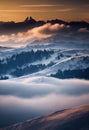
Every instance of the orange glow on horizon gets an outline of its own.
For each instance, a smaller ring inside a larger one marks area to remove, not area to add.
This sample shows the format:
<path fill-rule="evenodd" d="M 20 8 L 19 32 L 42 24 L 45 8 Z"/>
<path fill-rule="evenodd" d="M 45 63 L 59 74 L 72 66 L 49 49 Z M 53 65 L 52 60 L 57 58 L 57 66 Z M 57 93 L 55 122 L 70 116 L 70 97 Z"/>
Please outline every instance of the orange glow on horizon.
<path fill-rule="evenodd" d="M 74 21 L 72 20 L 76 21 L 85 20 L 89 22 L 89 5 L 82 5 L 82 4 L 78 6 L 72 3 L 69 3 L 65 1 L 63 4 L 62 0 L 59 0 L 59 4 L 58 2 L 57 4 L 58 0 L 53 1 L 49 0 L 50 1 L 46 0 L 46 3 L 44 3 L 44 1 L 39 0 L 38 2 L 35 0 L 28 2 L 28 0 L 18 0 L 20 1 L 14 0 L 16 1 L 12 0 L 13 1 L 9 0 L 0 0 L 0 21 L 13 21 L 17 22 L 22 21 L 28 16 L 28 17 L 31 16 L 37 20 L 45 20 L 54 19 L 58 18 L 56 19 L 61 19 L 67 21 Z"/>

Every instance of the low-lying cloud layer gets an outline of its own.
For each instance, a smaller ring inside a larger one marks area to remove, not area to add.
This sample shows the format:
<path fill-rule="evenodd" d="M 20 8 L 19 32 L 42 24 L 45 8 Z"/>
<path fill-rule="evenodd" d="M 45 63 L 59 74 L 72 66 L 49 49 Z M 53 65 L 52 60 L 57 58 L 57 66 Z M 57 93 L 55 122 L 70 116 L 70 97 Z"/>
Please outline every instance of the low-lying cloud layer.
<path fill-rule="evenodd" d="M 36 42 L 34 41 L 39 41 L 40 44 L 41 42 L 45 44 L 44 40 L 48 40 L 48 41 L 50 40 L 54 42 L 58 41 L 60 41 L 58 42 L 63 41 L 63 45 L 66 42 L 70 44 L 70 40 L 72 39 L 72 42 L 75 42 L 75 44 L 79 45 L 80 43 L 85 42 L 82 44 L 89 44 L 89 39 L 88 34 L 89 36 L 89 32 L 88 28 L 83 28 L 75 29 L 73 28 L 69 25 L 64 24 L 60 24 L 56 23 L 56 24 L 47 23 L 43 25 L 38 27 L 34 27 L 33 29 L 29 29 L 28 31 L 24 32 L 19 32 L 15 34 L 4 35 L 0 35 L 0 46 L 9 47 L 26 47 L 24 46 L 29 45 L 31 44 Z M 72 45 L 72 44 L 71 42 L 71 47 Z"/>
<path fill-rule="evenodd" d="M 80 28 L 78 31 L 78 32 L 83 33 L 89 33 L 89 30 L 86 28 Z"/>
<path fill-rule="evenodd" d="M 30 98 L 46 96 L 46 95 L 53 94 L 53 93 L 56 94 L 61 95 L 59 94 L 63 95 L 74 96 L 78 96 L 86 94 L 89 94 L 89 81 L 73 80 L 64 80 L 64 83 L 63 80 L 60 80 L 48 77 L 50 78 L 48 82 L 48 78 L 46 78 L 42 77 L 44 78 L 40 78 L 34 79 L 33 77 L 33 82 L 32 80 L 31 82 L 32 78 L 28 78 L 29 80 L 29 82 L 22 82 L 24 81 L 19 82 L 6 80 L 7 81 L 0 81 L 0 95 L 9 96 L 13 96 L 23 98 Z M 40 80 L 42 80 L 42 82 L 37 82 Z M 51 80 L 53 79 L 53 81 L 49 81 Z M 36 79 L 36 83 L 35 81 Z M 46 82 L 47 80 L 47 84 Z"/>
<path fill-rule="evenodd" d="M 62 31 L 63 29 L 67 29 L 70 27 L 63 24 L 55 24 L 53 25 L 49 23 L 48 23 L 44 25 L 39 27 L 36 27 L 27 31 L 28 32 L 20 32 L 16 34 L 6 35 L 1 35 L 0 38 L 0 45 L 5 46 L 9 47 L 7 46 L 18 47 L 23 46 L 27 45 L 27 44 L 32 42 L 38 39 L 39 40 L 46 39 L 44 38 L 49 38 L 57 34 L 59 32 L 57 31 Z"/>
<path fill-rule="evenodd" d="M 31 43 L 36 40 L 40 40 L 45 39 L 52 37 L 58 33 L 58 31 L 62 31 L 63 29 L 67 29 L 70 27 L 63 24 L 55 24 L 53 25 L 49 23 L 48 23 L 44 25 L 39 27 L 36 27 L 27 31 L 28 32 L 20 32 L 16 34 L 4 35 L 0 35 L 0 46 L 11 47 L 18 47 L 25 46 Z"/>
<path fill-rule="evenodd" d="M 0 120 L 0 126 L 5 126 L 14 123 L 32 118 L 38 116 L 46 114 L 50 112 L 67 108 L 78 105 L 82 105 L 87 104 L 89 103 L 89 81 L 83 80 L 74 79 L 66 80 L 61 80 L 49 77 L 50 78 L 44 77 L 33 77 L 31 78 L 20 78 L 17 83 L 17 79 L 11 80 L 0 81 L 0 114 L 2 118 Z"/>
<path fill-rule="evenodd" d="M 0 81 L 0 98 L 1 100 L 0 105 L 1 107 L 4 102 L 5 104 L 3 105 L 12 104 L 13 103 L 17 104 L 20 99 L 22 101 L 18 103 L 20 104 L 20 103 L 24 106 L 25 101 L 29 102 L 28 103 L 27 106 L 28 108 L 28 104 L 30 108 L 31 104 L 31 102 L 37 101 L 37 102 L 41 105 L 37 107 L 40 109 L 40 107 L 43 108 L 43 106 L 42 104 L 47 105 L 45 107 L 47 108 L 48 105 L 47 102 L 50 101 L 50 106 L 54 104 L 59 102 L 59 104 L 57 106 L 59 106 L 59 110 L 60 109 L 60 102 L 62 106 L 63 105 L 66 103 L 67 106 L 71 106 L 72 103 L 73 105 L 73 102 L 69 102 L 71 99 L 72 97 L 75 102 L 75 104 L 83 104 L 84 102 L 87 103 L 88 99 L 85 100 L 85 97 L 89 97 L 89 81 L 83 80 L 74 79 L 66 80 L 61 80 L 49 77 L 50 78 L 42 77 L 33 77 L 31 78 L 23 79 L 19 79 L 18 83 L 17 80 L 12 80 Z M 50 98 L 53 94 L 53 97 L 56 97 L 57 100 L 52 100 L 55 98 Z M 12 100 L 14 99 L 18 100 L 17 103 Z M 34 103 L 36 104 L 32 103 L 36 106 L 35 107 L 37 106 L 36 102 Z M 44 100 L 44 102 L 41 101 Z M 56 106 L 54 108 L 56 109 Z M 82 98 L 83 100 L 80 99 Z M 83 98 L 84 96 L 84 100 Z M 67 105 L 68 103 L 69 105 Z M 10 102 L 11 100 L 11 103 Z"/>

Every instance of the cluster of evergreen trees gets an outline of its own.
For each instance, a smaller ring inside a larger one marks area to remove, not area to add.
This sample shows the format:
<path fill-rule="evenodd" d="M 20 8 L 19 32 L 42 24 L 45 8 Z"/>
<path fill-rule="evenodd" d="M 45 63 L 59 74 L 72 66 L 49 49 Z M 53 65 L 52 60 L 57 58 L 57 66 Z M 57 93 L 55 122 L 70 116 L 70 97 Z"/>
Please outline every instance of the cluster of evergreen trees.
<path fill-rule="evenodd" d="M 85 79 L 89 79 L 89 68 L 81 70 L 66 70 L 62 72 L 61 70 L 57 70 L 59 71 L 55 74 L 53 74 L 50 76 L 62 79 L 70 78 L 74 78 Z"/>
<path fill-rule="evenodd" d="M 16 70 L 17 71 L 12 73 L 15 74 L 13 73 L 17 74 L 15 75 L 21 75 L 21 73 L 28 73 L 25 71 L 29 71 L 29 73 L 31 73 L 38 70 L 38 68 L 44 68 L 44 66 L 40 65 L 38 66 L 40 67 L 32 66 L 28 67 L 23 70 L 24 71 L 20 73 L 21 69 L 20 69 L 21 67 L 26 65 L 26 67 L 28 63 L 30 64 L 36 61 L 39 61 L 43 59 L 43 58 L 48 59 L 51 55 L 52 54 L 55 52 L 51 50 L 40 50 L 34 51 L 32 50 L 28 52 L 22 52 L 18 54 L 14 54 L 14 55 L 5 59 L 5 63 L 4 60 L 0 60 L 0 75 L 10 73 L 10 71 L 12 72 L 15 68 Z M 18 70 L 19 70 L 19 74 L 18 74 Z"/>
<path fill-rule="evenodd" d="M 40 70 L 44 69 L 46 66 L 43 64 L 44 65 L 40 64 L 38 65 L 33 65 L 27 66 L 23 68 L 18 68 L 11 73 L 11 75 L 18 77 L 21 76 L 28 74 L 31 74 Z"/>
<path fill-rule="evenodd" d="M 0 80 L 5 80 L 9 78 L 8 76 L 0 76 Z"/>

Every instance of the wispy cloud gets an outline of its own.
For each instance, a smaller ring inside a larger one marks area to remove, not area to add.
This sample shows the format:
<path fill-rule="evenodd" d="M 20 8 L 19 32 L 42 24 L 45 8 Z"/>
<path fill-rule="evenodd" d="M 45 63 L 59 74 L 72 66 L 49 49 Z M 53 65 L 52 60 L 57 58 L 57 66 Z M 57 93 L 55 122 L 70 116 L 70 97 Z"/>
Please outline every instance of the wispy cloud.
<path fill-rule="evenodd" d="M 27 12 L 49 12 L 46 10 L 41 10 L 37 9 L 39 10 L 33 10 L 28 9 L 24 10 L 0 10 L 0 12 L 5 12 L 12 13 L 16 12 L 14 13 L 22 12 L 20 13 Z"/>
<path fill-rule="evenodd" d="M 55 11 L 57 12 L 68 12 L 74 10 L 74 8 L 66 8 L 64 9 L 59 9 Z"/>
<path fill-rule="evenodd" d="M 53 107 L 57 109 L 56 107 L 60 108 L 62 106 L 66 106 L 66 107 L 71 105 L 75 105 L 84 104 L 88 103 L 89 95 L 89 81 L 79 80 L 75 79 L 67 80 L 58 80 L 51 78 L 50 79 L 51 83 L 47 82 L 49 80 L 44 80 L 44 78 L 41 79 L 46 82 L 39 82 L 39 78 L 38 77 L 38 81 L 37 79 L 35 80 L 39 83 L 37 85 L 33 76 L 33 81 L 31 82 L 30 78 L 28 79 L 29 83 L 22 83 L 24 82 L 24 79 L 22 79 L 23 81 L 20 81 L 20 79 L 17 83 L 17 80 L 9 80 L 0 82 L 0 107 L 3 106 L 4 106 L 4 111 L 6 108 L 5 106 L 8 104 L 12 104 L 18 106 L 16 105 L 20 105 L 21 110 L 22 108 L 22 106 L 28 107 L 30 111 L 30 107 L 32 106 L 32 107 L 37 109 L 37 106 L 40 110 L 42 107 L 42 110 L 47 108 L 47 111 L 50 107 L 52 111 L 52 109 Z M 7 106 L 10 107 L 9 105 Z M 60 88 L 59 86 L 60 84 Z"/>
<path fill-rule="evenodd" d="M 49 38 L 57 34 L 59 30 L 61 33 L 61 30 L 66 29 L 70 28 L 69 27 L 63 24 L 55 24 L 53 25 L 49 23 L 48 23 L 44 25 L 39 27 L 36 27 L 27 31 L 28 32 L 20 32 L 16 34 L 6 35 L 0 35 L 0 45 L 4 44 L 6 46 L 11 46 L 15 47 L 24 46 L 28 44 L 28 42 L 31 42 L 37 39 L 39 40 Z"/>
<path fill-rule="evenodd" d="M 60 94 L 58 95 L 62 94 L 70 96 L 79 96 L 87 94 L 89 94 L 89 81 L 81 80 L 77 79 L 63 80 L 56 80 L 55 78 L 51 78 L 49 79 L 52 83 L 47 82 L 45 86 L 45 82 L 45 81 L 49 81 L 48 80 L 47 78 L 43 78 L 43 80 L 44 82 L 39 82 L 39 79 L 41 79 L 41 77 L 33 77 L 33 80 L 32 78 L 28 78 L 24 79 L 25 78 L 19 79 L 18 83 L 17 80 L 18 79 L 7 81 L 9 80 L 0 82 L 0 95 L 4 95 L 2 96 L 8 95 L 24 98 L 31 98 L 38 97 L 50 94 Z M 38 84 L 34 83 L 37 81 L 38 81 Z M 7 87 L 8 89 L 8 90 L 6 89 Z M 29 86 L 30 83 L 30 88 Z M 60 83 L 60 88 L 59 86 Z M 56 81 L 56 85 L 55 83 Z M 53 81 L 55 82 L 52 82 Z M 42 86 L 44 87 L 41 87 Z"/>
<path fill-rule="evenodd" d="M 80 28 L 78 31 L 78 32 L 83 33 L 89 33 L 89 30 L 86 28 Z"/>
<path fill-rule="evenodd" d="M 27 31 L 28 32 L 20 32 L 17 34 L 11 34 L 10 36 L 8 35 L 2 35 L 0 36 L 0 40 L 1 42 L 5 42 L 9 40 L 20 41 L 26 41 L 30 40 L 34 38 L 41 39 L 47 38 L 52 36 L 53 32 L 57 31 L 58 30 L 60 29 L 58 28 L 64 28 L 64 26 L 62 25 L 56 24 L 52 25 L 49 23 L 47 24 L 46 24 L 40 27 L 36 27 L 32 29 Z"/>
<path fill-rule="evenodd" d="M 32 9 L 27 8 L 29 9 L 15 9 L 11 10 L 13 9 L 7 9 L 9 10 L 6 9 L 0 10 L 0 12 L 10 13 L 14 13 L 15 11 L 15 13 L 22 12 L 20 13 L 27 12 L 55 12 L 53 11 L 55 10 L 47 9 L 43 8 L 45 9 L 42 8 L 41 9 L 39 8 L 35 9 L 31 8 Z M 68 12 L 74 10 L 74 8 L 64 8 L 58 9 L 58 7 L 55 11 L 57 12 Z M 52 5 L 31 5 L 31 7 L 47 7 L 45 6 L 50 7 L 52 6 Z M 30 5 L 29 5 L 23 5 L 23 7 L 27 7 L 25 6 L 30 7 Z M 55 6 L 56 6 L 58 5 L 53 5 Z"/>
<path fill-rule="evenodd" d="M 21 8 L 30 7 L 52 7 L 59 6 L 63 6 L 63 4 L 41 4 L 37 5 L 20 5 Z"/>

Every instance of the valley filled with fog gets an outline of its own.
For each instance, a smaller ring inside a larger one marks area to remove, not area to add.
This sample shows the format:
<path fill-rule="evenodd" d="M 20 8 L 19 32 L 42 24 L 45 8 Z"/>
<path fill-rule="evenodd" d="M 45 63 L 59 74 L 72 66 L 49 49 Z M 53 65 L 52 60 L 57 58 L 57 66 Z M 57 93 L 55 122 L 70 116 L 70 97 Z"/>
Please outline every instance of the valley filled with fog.
<path fill-rule="evenodd" d="M 32 28 L 26 31 L 22 31 L 6 34 L 0 35 L 0 118 L 0 127 L 4 127 L 12 124 L 34 118 L 60 110 L 69 108 L 80 105 L 85 105 L 89 104 L 89 24 L 83 24 L 85 23 L 78 24 L 81 26 L 76 26 L 76 24 L 70 23 L 53 23 L 44 23 L 43 25 Z"/>

